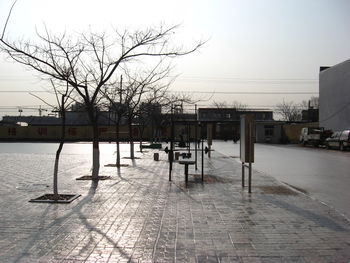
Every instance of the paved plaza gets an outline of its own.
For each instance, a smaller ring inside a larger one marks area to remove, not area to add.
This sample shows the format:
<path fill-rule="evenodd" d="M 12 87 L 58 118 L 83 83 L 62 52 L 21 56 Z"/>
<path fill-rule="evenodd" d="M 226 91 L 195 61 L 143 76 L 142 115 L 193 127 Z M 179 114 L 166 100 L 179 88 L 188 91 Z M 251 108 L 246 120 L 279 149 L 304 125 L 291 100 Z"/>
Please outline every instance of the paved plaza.
<path fill-rule="evenodd" d="M 28 154 L 0 153 L 1 164 L 0 169 L 0 262 L 245 262 L 343 262 L 350 263 L 350 223 L 339 213 L 318 201 L 279 182 L 267 175 L 254 171 L 252 194 L 241 187 L 241 166 L 236 156 L 226 156 L 214 151 L 210 160 L 205 155 L 205 182 L 201 181 L 200 161 L 197 170 L 190 166 L 189 183 L 185 185 L 184 166 L 174 164 L 173 180 L 169 183 L 167 155 L 162 151 L 148 149 L 147 153 L 137 153 L 140 158 L 133 161 L 124 158 L 122 162 L 130 165 L 119 169 L 103 166 L 112 159 L 101 159 L 101 175 L 109 175 L 112 179 L 94 183 L 90 181 L 76 181 L 77 177 L 89 174 L 91 167 L 91 154 L 64 154 L 60 164 L 59 187 L 61 193 L 82 195 L 70 204 L 29 203 L 31 199 L 51 191 L 54 154 Z M 160 152 L 160 161 L 153 161 L 154 152 Z"/>

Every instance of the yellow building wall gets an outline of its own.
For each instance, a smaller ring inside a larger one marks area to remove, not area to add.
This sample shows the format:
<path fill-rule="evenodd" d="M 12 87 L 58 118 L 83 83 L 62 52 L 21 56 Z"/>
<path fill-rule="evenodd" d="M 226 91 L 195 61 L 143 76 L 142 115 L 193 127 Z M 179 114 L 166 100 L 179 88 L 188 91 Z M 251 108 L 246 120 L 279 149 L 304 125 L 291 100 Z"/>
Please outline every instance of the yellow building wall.
<path fill-rule="evenodd" d="M 61 126 L 0 126 L 0 140 L 31 140 L 44 141 L 59 140 L 61 136 Z M 92 138 L 92 126 L 66 126 L 65 131 L 66 135 L 65 137 L 67 141 L 90 141 Z M 116 134 L 116 128 L 113 126 L 99 126 L 99 134 L 100 140 L 112 141 L 115 140 Z M 179 139 L 179 134 L 185 134 L 184 139 L 187 140 L 187 129 L 186 125 L 175 125 L 175 131 L 176 139 Z M 128 127 L 129 126 L 123 125 L 119 127 L 119 136 L 121 140 L 126 140 L 129 138 Z M 163 128 L 161 138 L 170 138 L 170 125 Z M 146 127 L 143 133 L 143 138 L 152 138 L 152 132 L 151 127 Z M 133 126 L 132 129 L 134 140 L 138 140 L 140 133 L 137 126 Z M 195 138 L 195 129 L 192 125 L 190 138 Z M 200 133 L 200 129 L 198 127 L 198 134 Z"/>
<path fill-rule="evenodd" d="M 60 126 L 0 126 L 0 140 L 49 140 L 59 140 L 61 136 L 61 132 L 62 130 Z M 65 131 L 65 136 L 66 140 L 77 140 L 88 141 L 92 139 L 92 126 L 66 126 Z M 114 140 L 116 136 L 116 127 L 112 126 L 99 126 L 99 136 L 101 140 Z M 119 136 L 121 140 L 125 140 L 129 138 L 128 127 L 126 126 L 119 126 Z M 136 141 L 139 137 L 139 130 L 137 126 L 132 126 L 133 136 Z M 149 128 L 144 130 L 143 137 L 146 138 L 151 138 L 151 132 Z"/>

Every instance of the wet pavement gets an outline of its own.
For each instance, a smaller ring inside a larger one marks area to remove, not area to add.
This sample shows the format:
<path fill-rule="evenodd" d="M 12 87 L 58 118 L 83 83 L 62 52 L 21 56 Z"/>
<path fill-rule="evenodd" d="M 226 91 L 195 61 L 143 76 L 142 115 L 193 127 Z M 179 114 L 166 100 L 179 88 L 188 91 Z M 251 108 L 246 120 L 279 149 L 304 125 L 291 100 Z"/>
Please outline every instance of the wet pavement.
<path fill-rule="evenodd" d="M 189 184 L 185 184 L 183 165 L 175 164 L 172 183 L 168 181 L 168 165 L 165 153 L 160 151 L 160 161 L 153 161 L 153 149 L 139 156 L 142 158 L 134 161 L 123 159 L 130 166 L 119 169 L 111 167 L 101 167 L 100 175 L 112 176 L 111 180 L 100 181 L 97 185 L 90 181 L 75 181 L 76 178 L 88 174 L 90 170 L 90 155 L 78 154 L 64 154 L 61 162 L 59 184 L 62 193 L 82 195 L 70 204 L 60 204 L 28 203 L 29 200 L 51 191 L 51 185 L 54 154 L 39 154 L 1 153 L 0 182 L 0 262 L 316 262 L 350 262 L 350 223 L 340 214 L 331 208 L 279 182 L 267 175 L 254 171 L 252 194 L 241 188 L 241 167 L 236 158 L 231 158 L 214 151 L 210 160 L 205 156 L 205 176 L 202 184 L 200 173 L 190 166 Z"/>
<path fill-rule="evenodd" d="M 255 144 L 255 162 L 253 166 L 255 169 L 272 176 L 278 180 L 286 183 L 333 207 L 350 219 L 350 178 L 349 174 L 350 168 L 350 151 L 329 150 L 322 148 L 317 148 L 309 146 L 303 147 L 300 145 L 289 145 Z M 214 141 L 214 149 L 230 156 L 235 155 L 239 155 L 239 143 L 235 144 L 232 142 Z"/>

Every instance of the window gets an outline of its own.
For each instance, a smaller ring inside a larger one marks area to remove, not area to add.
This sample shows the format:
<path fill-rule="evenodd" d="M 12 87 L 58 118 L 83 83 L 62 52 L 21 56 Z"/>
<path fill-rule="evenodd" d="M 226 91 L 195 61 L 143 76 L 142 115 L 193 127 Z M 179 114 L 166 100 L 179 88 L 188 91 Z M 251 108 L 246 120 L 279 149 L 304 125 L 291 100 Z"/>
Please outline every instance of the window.
<path fill-rule="evenodd" d="M 77 129 L 75 128 L 69 128 L 68 131 L 68 135 L 72 136 L 76 136 L 77 134 Z"/>
<path fill-rule="evenodd" d="M 42 127 L 38 128 L 38 134 L 42 136 L 43 135 L 47 135 L 47 128 L 45 127 Z"/>
<path fill-rule="evenodd" d="M 98 131 L 99 135 L 103 134 L 101 133 L 106 133 L 107 132 L 107 128 L 103 127 L 104 128 L 99 128 Z"/>
<path fill-rule="evenodd" d="M 8 128 L 8 135 L 12 136 L 16 136 L 16 128 Z"/>
<path fill-rule="evenodd" d="M 266 125 L 264 126 L 265 132 L 265 137 L 272 137 L 274 134 L 274 126 L 272 125 Z"/>

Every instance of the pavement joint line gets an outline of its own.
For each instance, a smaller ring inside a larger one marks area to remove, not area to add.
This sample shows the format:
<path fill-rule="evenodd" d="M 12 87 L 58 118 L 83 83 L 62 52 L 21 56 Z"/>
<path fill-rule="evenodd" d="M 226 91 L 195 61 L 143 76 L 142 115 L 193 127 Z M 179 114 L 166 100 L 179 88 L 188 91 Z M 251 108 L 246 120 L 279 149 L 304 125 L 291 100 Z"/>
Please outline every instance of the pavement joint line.
<path fill-rule="evenodd" d="M 210 261 L 265 262 L 285 261 L 316 262 L 348 262 L 350 258 L 350 224 L 347 219 L 332 208 L 289 186 L 255 170 L 253 174 L 253 194 L 248 194 L 241 186 L 241 163 L 235 158 L 223 158 L 221 153 L 214 151 L 210 160 L 206 157 L 205 170 L 214 178 L 212 182 L 203 182 L 190 181 L 188 185 L 184 184 L 183 166 L 174 164 L 173 181 L 169 183 L 167 155 L 160 151 L 160 162 L 153 161 L 152 154 L 158 150 L 149 150 L 134 166 L 118 169 L 101 167 L 100 174 L 111 176 L 111 180 L 101 181 L 95 189 L 91 188 L 91 181 L 75 181 L 76 177 L 90 170 L 90 155 L 63 155 L 60 166 L 59 183 L 60 191 L 79 194 L 83 196 L 70 204 L 36 204 L 27 202 L 34 194 L 39 196 L 41 191 L 47 192 L 51 189 L 39 185 L 32 189 L 30 186 L 40 183 L 51 186 L 52 156 L 41 155 L 37 158 L 29 155 L 13 154 L 0 154 L 0 159 L 3 165 L 0 171 L 0 234 L 2 238 L 0 242 L 1 262 L 91 262 L 97 260 L 101 262 L 114 262 L 121 260 L 132 262 L 198 262 L 206 260 Z M 281 185 L 298 194 L 287 195 L 277 191 Z M 101 156 L 107 164 L 113 162 L 114 157 Z M 277 192 L 264 192 L 262 186 L 268 186 Z M 15 188 L 21 183 L 25 183 L 29 187 Z"/>

